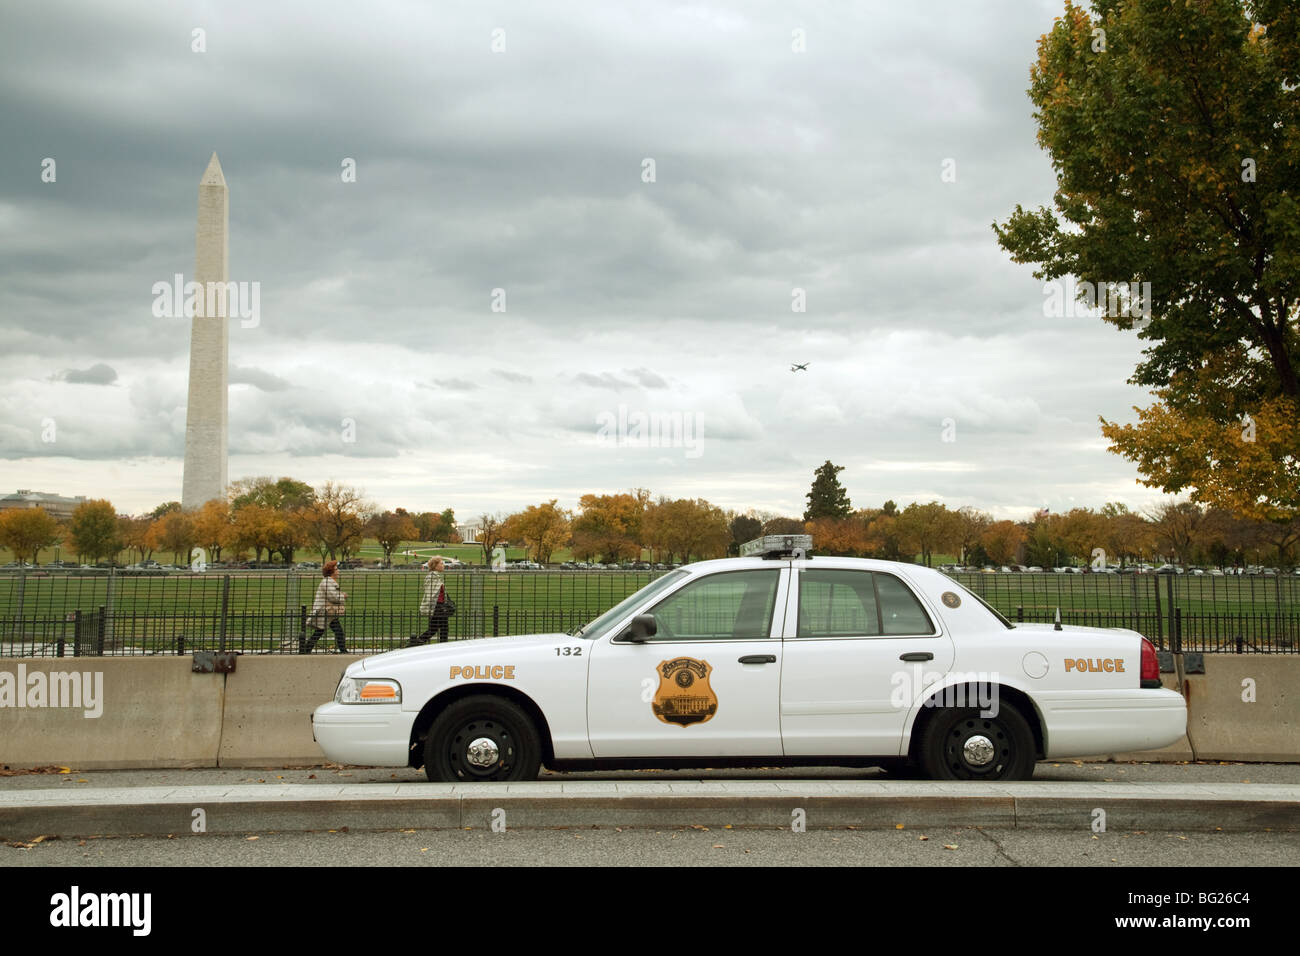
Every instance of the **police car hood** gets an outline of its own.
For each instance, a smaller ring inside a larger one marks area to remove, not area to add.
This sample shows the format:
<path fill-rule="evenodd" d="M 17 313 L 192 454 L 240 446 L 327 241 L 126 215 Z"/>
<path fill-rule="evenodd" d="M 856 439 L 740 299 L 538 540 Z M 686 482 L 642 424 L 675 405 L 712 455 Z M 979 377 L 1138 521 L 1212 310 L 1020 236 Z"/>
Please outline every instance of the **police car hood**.
<path fill-rule="evenodd" d="M 571 643 L 582 640 L 563 633 L 556 633 L 477 639 L 450 641 L 400 649 L 364 658 L 359 662 L 362 671 L 386 669 L 399 665 L 436 660 L 440 657 L 454 657 L 460 660 L 471 660 L 478 652 L 496 649 L 507 645 L 517 649 L 544 646 L 552 646 L 562 642 Z"/>

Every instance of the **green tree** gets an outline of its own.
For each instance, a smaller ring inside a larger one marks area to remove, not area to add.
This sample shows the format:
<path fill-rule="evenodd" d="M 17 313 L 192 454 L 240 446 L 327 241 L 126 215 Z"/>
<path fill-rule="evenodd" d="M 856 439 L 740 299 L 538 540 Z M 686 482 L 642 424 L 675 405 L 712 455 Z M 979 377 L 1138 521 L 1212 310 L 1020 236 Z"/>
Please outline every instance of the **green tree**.
<path fill-rule="evenodd" d="M 751 514 L 733 516 L 729 524 L 729 528 L 731 535 L 731 542 L 727 552 L 732 555 L 738 555 L 740 545 L 760 537 L 762 533 L 762 521 Z"/>
<path fill-rule="evenodd" d="M 83 502 L 75 509 L 69 521 L 68 530 L 70 544 L 77 554 L 94 562 L 102 558 L 113 558 L 122 547 L 115 510 L 110 501 L 100 499 Z"/>
<path fill-rule="evenodd" d="M 820 518 L 846 519 L 852 512 L 850 500 L 846 491 L 841 485 L 837 476 L 839 472 L 844 470 L 844 466 L 836 466 L 828 460 L 817 469 L 811 488 L 806 497 L 808 504 L 804 514 L 804 521 L 810 521 Z"/>
<path fill-rule="evenodd" d="M 1050 153 L 1057 182 L 1053 209 L 1016 210 L 994 232 L 1015 261 L 1037 264 L 1036 277 L 1049 281 L 1073 275 L 1099 292 L 1112 283 L 1150 282 L 1143 318 L 1110 308 L 1104 320 L 1149 342 L 1131 382 L 1154 389 L 1159 403 L 1140 412 L 1137 425 L 1102 424 L 1114 451 L 1137 463 L 1146 484 L 1173 493 L 1190 488 L 1192 499 L 1284 522 L 1300 513 L 1300 326 L 1300 137 L 1296 136 L 1300 75 L 1300 7 L 1291 0 L 1094 0 L 1091 14 L 1072 1 L 1039 43 L 1029 89 L 1042 147 Z M 1258 422 L 1258 434 L 1243 438 L 1247 420 Z"/>

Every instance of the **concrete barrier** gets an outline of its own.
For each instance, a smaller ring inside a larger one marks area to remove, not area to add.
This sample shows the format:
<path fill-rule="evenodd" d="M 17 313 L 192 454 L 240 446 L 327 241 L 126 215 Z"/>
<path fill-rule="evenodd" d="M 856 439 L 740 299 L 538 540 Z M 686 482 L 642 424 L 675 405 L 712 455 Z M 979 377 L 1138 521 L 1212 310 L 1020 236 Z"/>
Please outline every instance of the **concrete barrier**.
<path fill-rule="evenodd" d="M 1252 655 L 1206 654 L 1204 675 L 1188 675 L 1186 679 L 1189 708 L 1189 734 L 1197 759 L 1269 762 L 1288 762 L 1300 760 L 1300 655 Z"/>
<path fill-rule="evenodd" d="M 190 658 L 81 658 L 0 659 L 0 764 L 11 767 L 58 765 L 86 769 L 215 767 L 221 735 L 225 684 L 222 674 L 192 674 Z"/>
<path fill-rule="evenodd" d="M 326 758 L 311 736 L 310 717 L 315 708 L 331 699 L 345 667 L 359 659 L 358 655 L 239 657 L 235 672 L 226 676 L 226 693 L 218 765 L 225 767 L 309 766 L 323 763 Z"/>
<path fill-rule="evenodd" d="M 193 674 L 190 658 L 120 658 L 0 659 L 0 765 L 18 768 L 55 765 L 84 769 L 307 766 L 325 762 L 311 735 L 309 719 L 314 708 L 331 698 L 341 673 L 357 656 L 251 656 L 239 656 L 234 674 Z M 1198 759 L 1279 762 L 1300 762 L 1300 655 L 1205 655 L 1206 674 L 1184 680 L 1189 706 L 1188 734 L 1176 744 L 1153 751 L 1096 755 L 1085 760 L 1140 760 L 1174 762 Z M 1176 687 L 1176 675 L 1166 674 L 1165 686 Z"/>

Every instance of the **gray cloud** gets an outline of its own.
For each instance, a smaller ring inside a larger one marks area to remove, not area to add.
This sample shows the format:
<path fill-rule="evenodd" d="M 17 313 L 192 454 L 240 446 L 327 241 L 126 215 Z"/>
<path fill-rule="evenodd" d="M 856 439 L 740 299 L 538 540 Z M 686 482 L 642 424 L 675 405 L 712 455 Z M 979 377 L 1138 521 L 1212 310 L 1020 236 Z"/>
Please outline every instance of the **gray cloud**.
<path fill-rule="evenodd" d="M 593 490 L 638 487 L 796 513 L 815 467 L 828 457 L 842 464 L 854 502 L 928 497 L 1005 509 L 1142 499 L 1132 466 L 1105 451 L 1096 416 L 1127 421 L 1148 396 L 1126 384 L 1141 344 L 1096 322 L 1044 319 L 1040 284 L 997 248 L 988 224 L 1016 206 L 1050 202 L 1054 183 L 1024 92 L 1037 38 L 1060 12 L 1060 0 L 939 0 L 925 7 L 756 2 L 638 10 L 574 2 L 503 7 L 491 22 L 469 7 L 432 10 L 392 2 L 262 5 L 230 0 L 217 16 L 205 7 L 125 2 L 109 10 L 53 0 L 7 10 L 0 55 L 0 452 L 32 486 L 109 495 L 134 508 L 176 497 L 185 421 L 189 321 L 151 316 L 152 284 L 193 270 L 196 183 L 216 147 L 230 185 L 230 278 L 261 283 L 261 323 L 230 331 L 231 391 L 231 473 L 351 479 L 385 504 L 490 511 Z M 703 425 L 702 453 L 595 445 L 595 416 L 619 408 L 691 414 Z M 73 375 L 114 373 L 93 405 L 48 375 L 67 366 Z M 489 53 L 489 22 L 507 30 L 507 52 Z M 208 53 L 190 52 L 190 30 L 208 29 Z M 807 53 L 791 53 L 792 27 L 807 30 Z M 57 181 L 41 182 L 41 158 L 57 159 Z M 507 290 L 508 311 L 490 311 L 494 288 Z M 939 441 L 942 419 L 955 419 L 957 441 Z M 357 182 L 340 180 L 343 158 L 356 159 Z M 939 179 L 944 159 L 956 160 L 957 182 Z M 788 360 L 811 361 L 809 373 L 789 376 Z M 655 159 L 656 181 L 641 181 L 644 158 Z M 44 420 L 57 422 L 57 441 L 42 440 Z M 806 312 L 791 311 L 795 288 L 806 294 Z"/>
<path fill-rule="evenodd" d="M 85 369 L 68 369 L 61 372 L 57 377 L 65 382 L 80 384 L 109 385 L 117 380 L 117 373 L 113 368 L 103 363 L 97 363 Z"/>
<path fill-rule="evenodd" d="M 290 387 L 290 383 L 282 377 L 258 368 L 234 366 L 229 369 L 229 384 L 247 384 L 266 392 L 273 392 L 284 391 Z"/>

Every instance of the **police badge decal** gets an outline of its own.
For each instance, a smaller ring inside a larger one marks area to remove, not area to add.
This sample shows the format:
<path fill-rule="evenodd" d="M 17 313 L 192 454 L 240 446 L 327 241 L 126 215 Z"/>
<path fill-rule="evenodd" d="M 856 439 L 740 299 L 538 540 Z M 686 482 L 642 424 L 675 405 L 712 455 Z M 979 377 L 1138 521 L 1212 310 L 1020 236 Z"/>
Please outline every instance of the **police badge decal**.
<path fill-rule="evenodd" d="M 690 658 L 678 658 L 661 662 L 657 668 L 660 678 L 660 684 L 652 702 L 652 710 L 656 717 L 665 722 L 684 726 L 708 721 L 716 714 L 719 700 L 708 682 L 712 667 L 707 662 Z"/>

